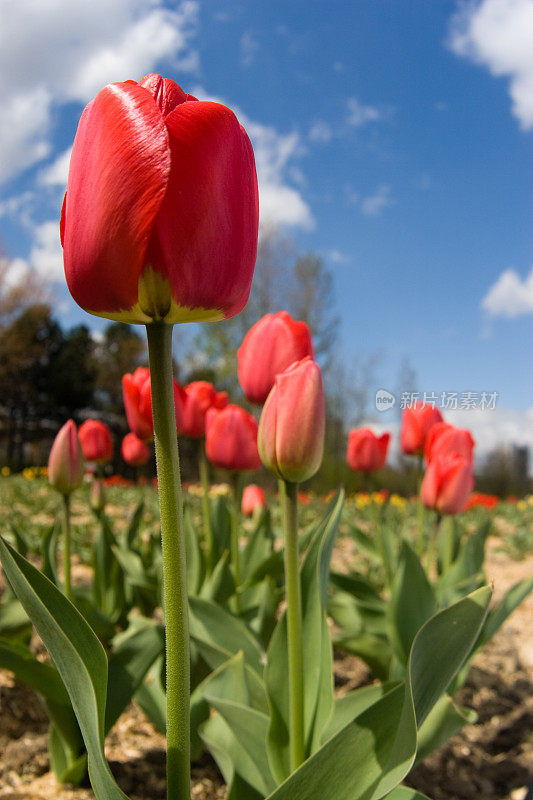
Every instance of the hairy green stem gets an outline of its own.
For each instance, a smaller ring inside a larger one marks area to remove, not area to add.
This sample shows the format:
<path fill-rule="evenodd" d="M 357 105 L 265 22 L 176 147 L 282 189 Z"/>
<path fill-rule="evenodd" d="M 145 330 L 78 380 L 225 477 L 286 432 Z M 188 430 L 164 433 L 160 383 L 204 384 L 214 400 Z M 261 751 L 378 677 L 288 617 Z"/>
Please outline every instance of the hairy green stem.
<path fill-rule="evenodd" d="M 289 673 L 289 687 L 290 761 L 291 772 L 295 771 L 305 759 L 303 642 L 301 595 L 299 569 L 298 532 L 298 483 L 283 481 L 282 501 L 284 536 L 284 554 L 287 627 Z"/>
<path fill-rule="evenodd" d="M 234 580 L 235 582 L 235 610 L 238 615 L 241 611 L 241 600 L 240 593 L 242 580 L 240 564 L 239 539 L 241 518 L 242 488 L 242 475 L 238 472 L 233 472 L 231 477 L 232 485 L 232 504 L 231 527 L 231 554 Z"/>
<path fill-rule="evenodd" d="M 64 493 L 63 498 L 63 535 L 64 549 L 63 553 L 64 569 L 64 592 L 67 599 L 72 600 L 71 573 L 71 536 L 70 513 L 70 495 Z"/>
<path fill-rule="evenodd" d="M 163 567 L 163 595 L 166 636 L 167 738 L 167 800 L 190 800 L 190 668 L 185 539 L 183 521 L 183 507 L 174 403 L 172 364 L 172 326 L 161 323 L 147 325 L 155 442 L 161 524 Z"/>
<path fill-rule="evenodd" d="M 205 438 L 197 439 L 199 472 L 202 488 L 202 508 L 204 527 L 204 537 L 206 549 L 206 560 L 208 573 L 211 573 L 214 566 L 214 561 L 215 553 L 209 503 L 209 469 L 205 449 Z"/>

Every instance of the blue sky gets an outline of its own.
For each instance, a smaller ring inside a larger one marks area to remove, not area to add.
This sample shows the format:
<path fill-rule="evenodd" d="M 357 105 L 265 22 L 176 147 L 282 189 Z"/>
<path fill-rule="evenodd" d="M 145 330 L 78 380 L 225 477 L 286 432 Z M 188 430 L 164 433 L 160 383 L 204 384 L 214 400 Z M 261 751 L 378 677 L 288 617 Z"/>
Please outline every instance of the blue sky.
<path fill-rule="evenodd" d="M 71 144 L 82 108 L 105 83 L 159 71 L 200 96 L 215 96 L 237 110 L 254 143 L 259 171 L 262 221 L 277 224 L 296 240 L 298 249 L 318 251 L 335 275 L 337 309 L 342 321 L 339 346 L 347 362 L 370 353 L 380 352 L 375 388 L 398 389 L 398 368 L 406 357 L 416 372 L 419 391 L 497 391 L 499 396 L 495 412 L 457 412 L 453 420 L 473 428 L 486 449 L 500 440 L 533 443 L 533 375 L 529 347 L 533 337 L 532 131 L 533 124 L 533 0 L 483 0 L 467 3 L 414 0 L 313 0 L 163 3 L 159 0 L 44 0 L 39 4 L 22 0 L 16 6 L 0 0 L 4 12 L 0 38 L 0 153 L 0 234 L 5 252 L 13 261 L 13 275 L 37 273 L 51 288 L 57 313 L 65 326 L 81 321 L 98 330 L 103 323 L 79 311 L 64 289 L 57 223 Z M 392 416 L 376 414 L 376 420 L 388 423 Z"/>

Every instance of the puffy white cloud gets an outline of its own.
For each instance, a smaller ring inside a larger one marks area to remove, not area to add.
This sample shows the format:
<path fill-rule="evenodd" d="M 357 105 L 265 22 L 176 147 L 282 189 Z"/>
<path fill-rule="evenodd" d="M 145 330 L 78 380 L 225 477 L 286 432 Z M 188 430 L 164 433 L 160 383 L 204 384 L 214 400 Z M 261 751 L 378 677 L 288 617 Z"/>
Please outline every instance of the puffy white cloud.
<path fill-rule="evenodd" d="M 58 220 L 44 222 L 33 229 L 33 244 L 28 259 L 16 258 L 10 261 L 9 268 L 9 274 L 13 282 L 17 282 L 25 278 L 31 279 L 32 273 L 36 274 L 47 284 L 51 284 L 64 281 L 63 256 L 60 240 Z"/>
<path fill-rule="evenodd" d="M 178 69 L 191 71 L 197 68 L 198 58 L 189 41 L 196 30 L 198 3 L 187 0 L 174 9 L 166 8 L 160 0 L 20 0 L 16 3 L 0 0 L 0 134 L 0 150 L 3 155 L 0 168 L 0 182 L 9 179 L 46 157 L 51 150 L 50 133 L 53 107 L 73 100 L 85 104 L 106 82 L 136 78 L 154 69 L 162 59 L 170 60 Z"/>
<path fill-rule="evenodd" d="M 451 20 L 449 45 L 456 54 L 488 68 L 494 76 L 509 78 L 509 92 L 511 97 L 513 114 L 517 117 L 523 129 L 533 129 L 533 0 L 483 0 L 463 5 Z"/>
<path fill-rule="evenodd" d="M 241 37 L 240 44 L 240 57 L 241 63 L 245 68 L 249 67 L 253 64 L 256 55 L 260 48 L 260 45 L 254 36 L 251 31 L 245 31 Z"/>
<path fill-rule="evenodd" d="M 62 153 L 49 165 L 40 172 L 38 178 L 39 183 L 45 186 L 66 188 L 68 173 L 72 150 L 72 146 Z"/>
<path fill-rule="evenodd" d="M 360 205 L 360 209 L 363 214 L 367 216 L 379 216 L 384 209 L 393 205 L 394 201 L 391 195 L 391 187 L 387 184 L 383 184 L 378 186 L 374 193 L 361 199 Z"/>
<path fill-rule="evenodd" d="M 333 138 L 333 132 L 330 124 L 323 120 L 317 120 L 312 126 L 308 135 L 310 142 L 327 143 Z"/>
<path fill-rule="evenodd" d="M 461 428 L 466 428 L 470 430 L 476 442 L 476 462 L 480 463 L 492 450 L 501 445 L 509 445 L 528 446 L 533 452 L 533 408 L 522 409 L 511 409 L 497 406 L 494 410 L 487 410 L 476 409 L 468 410 L 459 410 L 446 412 L 446 421 Z"/>
<path fill-rule="evenodd" d="M 514 269 L 508 269 L 504 271 L 490 288 L 481 302 L 481 307 L 491 315 L 511 318 L 522 315 L 533 313 L 533 267 L 524 280 Z"/>

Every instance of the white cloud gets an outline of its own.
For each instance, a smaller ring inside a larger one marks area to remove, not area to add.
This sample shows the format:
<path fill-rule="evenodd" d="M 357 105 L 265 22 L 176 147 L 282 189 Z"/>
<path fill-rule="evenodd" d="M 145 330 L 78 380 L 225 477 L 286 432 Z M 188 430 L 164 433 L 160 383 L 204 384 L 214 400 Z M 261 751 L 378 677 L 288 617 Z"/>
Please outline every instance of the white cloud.
<path fill-rule="evenodd" d="M 240 57 L 241 63 L 245 68 L 249 67 L 253 64 L 256 55 L 260 48 L 260 46 L 258 42 L 250 31 L 245 31 L 241 37 L 240 44 Z"/>
<path fill-rule="evenodd" d="M 161 0 L 83 0 L 20 0 L 16 3 L 0 0 L 0 14 L 2 21 L 0 32 L 0 146 L 2 154 L 0 181 L 8 180 L 46 157 L 51 149 L 50 132 L 53 107 L 72 101 L 84 104 L 107 82 L 139 77 L 155 68 L 160 61 L 169 60 L 182 71 L 193 71 L 198 66 L 198 55 L 189 42 L 196 30 L 198 3 L 187 0 L 173 10 L 166 8 Z"/>
<path fill-rule="evenodd" d="M 49 165 L 39 172 L 38 180 L 40 184 L 46 186 L 66 188 L 70 161 L 72 151 L 72 147 L 70 147 L 62 153 Z"/>
<path fill-rule="evenodd" d="M 508 78 L 513 113 L 517 118 L 522 128 L 526 130 L 533 127 L 533 0 L 483 0 L 479 2 L 464 4 L 451 20 L 449 45 L 456 54 L 488 68 L 494 76 Z"/>
<path fill-rule="evenodd" d="M 375 106 L 367 105 L 363 105 L 355 96 L 348 99 L 347 103 L 349 111 L 348 124 L 354 127 L 360 127 L 368 123 L 383 120 L 384 118 L 389 112 L 384 111 Z"/>
<path fill-rule="evenodd" d="M 496 406 L 495 410 L 483 410 L 479 409 L 450 411 L 445 413 L 446 421 L 461 428 L 466 428 L 471 431 L 476 443 L 475 456 L 478 464 L 494 449 L 502 445 L 509 445 L 528 446 L 533 452 L 533 408 L 521 410 Z"/>
<path fill-rule="evenodd" d="M 533 267 L 527 277 L 523 279 L 514 269 L 508 269 L 504 271 L 490 288 L 481 302 L 481 307 L 492 316 L 502 316 L 510 318 L 533 313 Z"/>
<path fill-rule="evenodd" d="M 333 132 L 331 126 L 327 121 L 319 120 L 312 125 L 308 135 L 310 142 L 327 143 L 333 138 Z"/>
<path fill-rule="evenodd" d="M 393 205 L 394 201 L 391 195 L 391 187 L 387 184 L 383 184 L 378 187 L 374 193 L 363 198 L 360 203 L 360 211 L 366 216 L 379 216 L 384 209 Z"/>

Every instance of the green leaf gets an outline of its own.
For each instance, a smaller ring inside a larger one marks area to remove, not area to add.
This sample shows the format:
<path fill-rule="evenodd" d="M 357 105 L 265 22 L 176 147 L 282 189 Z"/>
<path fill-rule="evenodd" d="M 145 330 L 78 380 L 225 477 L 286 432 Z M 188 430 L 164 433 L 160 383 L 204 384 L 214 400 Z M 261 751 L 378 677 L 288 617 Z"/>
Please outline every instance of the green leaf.
<path fill-rule="evenodd" d="M 514 585 L 507 591 L 502 599 L 490 610 L 475 647 L 476 650 L 483 646 L 491 639 L 510 615 L 533 589 L 533 577 L 523 579 Z"/>
<path fill-rule="evenodd" d="M 427 796 L 409 787 L 399 786 L 385 796 L 385 800 L 430 800 Z"/>
<path fill-rule="evenodd" d="M 390 672 L 392 656 L 392 650 L 390 644 L 387 639 L 382 636 L 368 633 L 364 633 L 352 635 L 348 632 L 346 633 L 342 632 L 334 637 L 335 646 L 347 652 L 357 656 L 367 663 L 375 677 L 382 681 L 387 681 Z"/>
<path fill-rule="evenodd" d="M 344 727 L 393 688 L 390 684 L 385 684 L 379 683 L 357 689 L 345 695 L 335 699 L 333 714 L 322 733 L 322 742 L 325 742 L 340 731 Z"/>
<path fill-rule="evenodd" d="M 476 712 L 471 709 L 456 706 L 453 701 L 448 695 L 444 694 L 439 699 L 430 712 L 420 728 L 418 742 L 418 749 L 415 764 L 420 761 L 451 738 L 467 723 L 473 723 L 477 718 Z"/>
<path fill-rule="evenodd" d="M 203 578 L 204 569 L 202 553 L 197 535 L 193 525 L 191 512 L 189 507 L 184 508 L 184 524 L 187 568 L 187 587 L 189 595 L 196 595 L 199 593 Z"/>
<path fill-rule="evenodd" d="M 105 729 L 106 733 L 110 730 L 120 715 L 129 703 L 155 660 L 164 652 L 164 629 L 152 621 L 138 617 L 132 617 L 128 629 L 114 638 L 108 664 L 108 678 Z"/>
<path fill-rule="evenodd" d="M 259 518 L 251 534 L 247 539 L 246 544 L 241 554 L 241 569 L 244 582 L 253 575 L 259 566 L 273 554 L 273 534 L 271 526 L 271 519 L 269 510 L 265 510 Z"/>
<path fill-rule="evenodd" d="M 135 546 L 137 540 L 144 511 L 144 499 L 141 499 L 136 508 L 127 529 L 126 540 L 128 547 L 131 548 Z"/>
<path fill-rule="evenodd" d="M 216 604 L 201 598 L 189 597 L 189 617 L 190 635 L 212 670 L 226 661 L 238 651 L 242 650 L 247 664 L 261 675 L 266 658 L 263 648 L 243 621 L 237 618 L 221 607 Z"/>
<path fill-rule="evenodd" d="M 20 639 L 25 641 L 29 641 L 31 634 L 31 624 L 27 614 L 20 602 L 15 596 L 6 594 L 2 599 L 0 606 L 0 636 L 6 639 Z"/>
<path fill-rule="evenodd" d="M 56 523 L 46 530 L 42 538 L 41 544 L 42 562 L 42 566 L 41 570 L 45 576 L 51 580 L 57 586 L 59 586 L 59 581 L 57 573 L 57 541 L 59 525 Z"/>
<path fill-rule="evenodd" d="M 309 800 L 320 786 L 320 800 L 376 800 L 393 792 L 413 764 L 417 745 L 417 726 L 421 725 L 469 652 L 483 622 L 490 599 L 490 590 L 483 588 L 436 615 L 426 622 L 415 638 L 409 658 L 406 681 L 383 696 L 330 739 L 279 787 L 269 796 L 269 800 Z M 339 763 L 343 769 L 337 781 L 331 777 L 339 774 Z"/>
<path fill-rule="evenodd" d="M 205 581 L 198 595 L 207 600 L 224 605 L 229 598 L 234 594 L 235 590 L 234 578 L 229 565 L 229 551 L 225 551 L 216 564 L 212 572 Z"/>
<path fill-rule="evenodd" d="M 387 610 L 387 615 L 389 626 L 389 637 L 397 656 L 402 663 L 406 664 L 414 638 L 421 627 L 436 611 L 437 605 L 433 591 L 425 572 L 417 556 L 408 543 L 404 540 L 401 547 L 396 575 L 394 581 L 391 597 Z"/>
<path fill-rule="evenodd" d="M 162 733 L 166 733 L 166 695 L 162 677 L 164 665 L 164 660 L 161 656 L 154 663 L 148 672 L 144 681 L 137 690 L 135 697 L 136 701 L 158 731 Z"/>
<path fill-rule="evenodd" d="M 88 754 L 89 774 L 96 797 L 100 800 L 123 800 L 127 797 L 119 788 L 112 775 L 104 754 L 104 728 L 107 682 L 107 660 L 102 646 L 82 616 L 51 582 L 0 538 L 0 550 L 3 566 L 12 586 L 38 631 L 58 670 L 67 690 L 80 727 Z"/>

